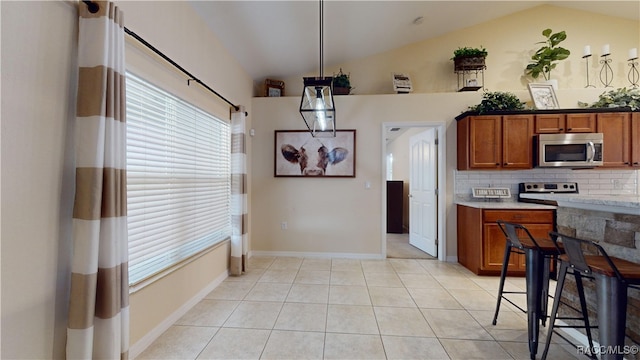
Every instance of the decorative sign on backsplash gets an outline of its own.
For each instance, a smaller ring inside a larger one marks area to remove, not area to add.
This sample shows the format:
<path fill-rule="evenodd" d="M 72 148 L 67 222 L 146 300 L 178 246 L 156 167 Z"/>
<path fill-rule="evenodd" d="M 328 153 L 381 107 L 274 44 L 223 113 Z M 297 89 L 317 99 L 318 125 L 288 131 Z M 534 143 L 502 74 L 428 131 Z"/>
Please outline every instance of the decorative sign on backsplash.
<path fill-rule="evenodd" d="M 473 187 L 472 190 L 474 198 L 511 198 L 510 188 L 485 187 Z"/>

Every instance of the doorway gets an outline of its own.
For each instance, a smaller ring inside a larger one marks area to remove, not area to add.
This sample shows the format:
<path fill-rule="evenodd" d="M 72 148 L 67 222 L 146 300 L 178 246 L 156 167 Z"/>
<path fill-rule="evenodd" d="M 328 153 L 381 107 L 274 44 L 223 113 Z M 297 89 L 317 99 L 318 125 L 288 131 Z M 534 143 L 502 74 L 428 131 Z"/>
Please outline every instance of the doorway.
<path fill-rule="evenodd" d="M 386 184 L 389 178 L 396 180 L 398 176 L 406 179 L 406 188 L 404 196 L 412 196 L 411 200 L 415 203 L 416 185 L 421 177 L 433 177 L 426 182 L 427 193 L 439 196 L 431 196 L 431 203 L 423 202 L 422 205 L 432 206 L 431 213 L 413 211 L 413 215 L 405 214 L 407 230 L 401 234 L 387 234 L 387 186 L 382 187 L 383 210 L 382 223 L 382 256 L 386 258 L 388 254 L 388 245 L 393 253 L 397 250 L 395 246 L 400 242 L 402 247 L 409 246 L 402 252 L 407 251 L 403 256 L 411 256 L 417 258 L 429 258 L 428 254 L 423 253 L 427 256 L 418 256 L 422 252 L 417 248 L 409 245 L 409 232 L 413 228 L 414 232 L 421 233 L 437 244 L 437 248 L 431 247 L 426 249 L 437 253 L 436 258 L 444 262 L 446 258 L 445 223 L 444 219 L 445 209 L 445 152 L 444 135 L 445 123 L 423 122 L 390 122 L 382 124 L 382 183 Z M 407 153 L 401 155 L 404 159 L 405 164 L 394 167 L 405 174 L 393 175 L 394 164 L 387 154 L 393 154 L 393 149 L 406 148 Z M 413 182 L 407 174 L 410 168 L 419 171 L 420 176 L 413 175 Z M 433 163 L 433 168 L 425 169 L 417 169 L 417 167 L 427 162 Z M 421 145 L 416 148 L 416 137 L 423 140 L 417 142 L 437 147 L 426 148 Z M 417 161 L 407 161 L 411 151 L 417 156 Z M 425 143 L 423 135 L 432 136 L 432 145 L 428 139 Z M 416 239 L 415 233 L 411 236 Z"/>

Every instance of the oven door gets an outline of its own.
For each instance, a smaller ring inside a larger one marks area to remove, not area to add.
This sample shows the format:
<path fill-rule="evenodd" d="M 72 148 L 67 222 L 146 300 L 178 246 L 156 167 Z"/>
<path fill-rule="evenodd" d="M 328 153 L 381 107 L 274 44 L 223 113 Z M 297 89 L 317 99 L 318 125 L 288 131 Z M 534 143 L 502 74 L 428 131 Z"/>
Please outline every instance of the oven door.
<path fill-rule="evenodd" d="M 600 134 L 541 134 L 539 140 L 538 167 L 594 167 L 603 165 L 602 156 L 603 145 L 601 137 L 592 135 L 602 135 Z"/>

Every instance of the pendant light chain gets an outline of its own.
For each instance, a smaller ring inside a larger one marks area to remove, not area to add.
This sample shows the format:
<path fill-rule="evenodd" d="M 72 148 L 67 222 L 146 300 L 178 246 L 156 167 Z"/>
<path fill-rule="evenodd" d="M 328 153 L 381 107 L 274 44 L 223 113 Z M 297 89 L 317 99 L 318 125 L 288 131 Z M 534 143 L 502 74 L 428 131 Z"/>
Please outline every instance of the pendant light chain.
<path fill-rule="evenodd" d="M 320 13 L 320 65 L 320 72 L 319 70 L 320 76 L 318 77 L 323 78 L 323 17 L 324 19 L 323 12 L 323 0 L 320 0 L 319 4 L 320 8 L 319 15 Z"/>

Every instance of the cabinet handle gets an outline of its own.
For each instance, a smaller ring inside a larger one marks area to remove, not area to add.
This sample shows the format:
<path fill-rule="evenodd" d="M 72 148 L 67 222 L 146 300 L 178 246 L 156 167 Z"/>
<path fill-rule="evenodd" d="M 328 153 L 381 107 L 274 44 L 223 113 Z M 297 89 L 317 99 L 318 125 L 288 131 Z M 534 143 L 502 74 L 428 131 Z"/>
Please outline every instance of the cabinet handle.
<path fill-rule="evenodd" d="M 567 131 L 571 131 L 573 129 L 571 128 L 567 128 Z"/>
<path fill-rule="evenodd" d="M 633 165 L 640 165 L 640 162 L 634 162 Z"/>
<path fill-rule="evenodd" d="M 504 164 L 503 162 L 503 166 L 507 166 L 508 164 L 506 161 Z"/>
<path fill-rule="evenodd" d="M 563 131 L 564 129 L 563 128 L 559 128 L 559 131 Z"/>
<path fill-rule="evenodd" d="M 501 164 L 499 163 L 494 164 L 497 166 L 498 166 Z"/>
<path fill-rule="evenodd" d="M 628 165 L 630 164 L 630 162 L 626 162 L 623 164 Z"/>

